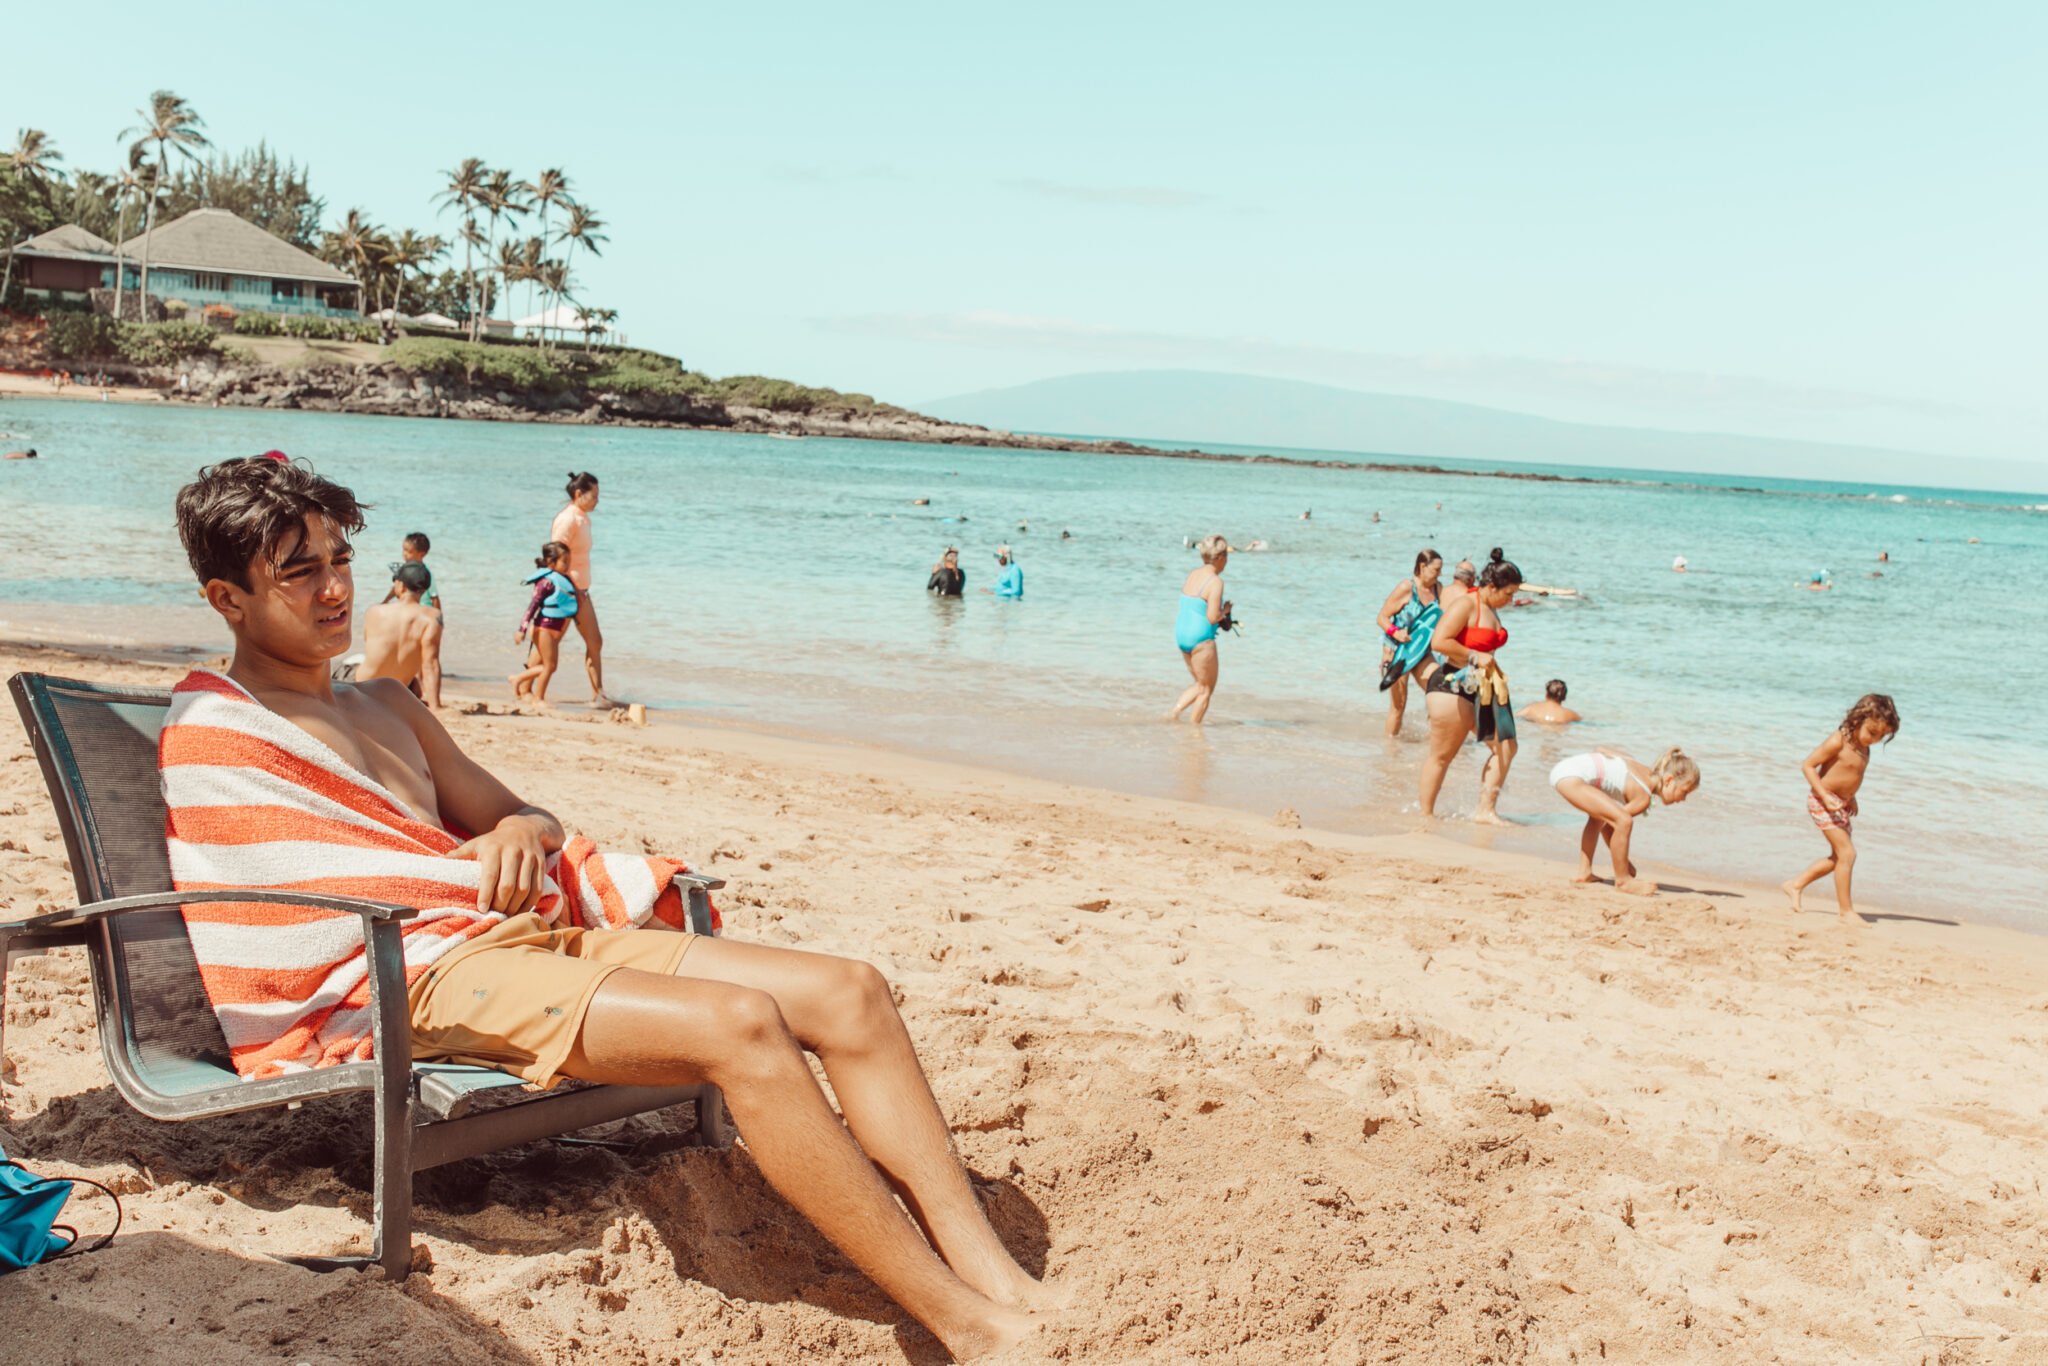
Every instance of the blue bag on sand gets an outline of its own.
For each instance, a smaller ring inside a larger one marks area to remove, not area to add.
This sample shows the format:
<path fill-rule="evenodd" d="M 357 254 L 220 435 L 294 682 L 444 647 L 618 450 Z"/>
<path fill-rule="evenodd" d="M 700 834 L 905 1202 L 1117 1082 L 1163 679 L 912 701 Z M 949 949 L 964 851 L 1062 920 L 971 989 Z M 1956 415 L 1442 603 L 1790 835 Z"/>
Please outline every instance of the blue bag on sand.
<path fill-rule="evenodd" d="M 73 1180 L 37 1177 L 0 1152 L 0 1274 L 34 1265 L 70 1253 L 80 1239 L 76 1229 L 54 1222 L 74 1189 Z M 104 1186 L 85 1180 L 115 1201 L 115 1232 L 122 1222 L 119 1202 Z M 75 1249 L 80 1253 L 104 1247 L 113 1239 L 112 1231 L 87 1247 Z"/>

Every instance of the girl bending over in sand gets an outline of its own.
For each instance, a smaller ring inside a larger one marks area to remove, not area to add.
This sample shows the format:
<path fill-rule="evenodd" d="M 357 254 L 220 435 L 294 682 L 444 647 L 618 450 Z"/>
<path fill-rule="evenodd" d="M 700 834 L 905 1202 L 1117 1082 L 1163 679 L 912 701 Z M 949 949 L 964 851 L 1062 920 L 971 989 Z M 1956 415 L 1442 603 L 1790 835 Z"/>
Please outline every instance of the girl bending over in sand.
<path fill-rule="evenodd" d="M 1804 887 L 1833 872 L 1841 922 L 1861 925 L 1852 901 L 1851 879 L 1856 853 L 1851 837 L 1853 819 L 1858 813 L 1856 795 L 1866 774 L 1872 746 L 1881 741 L 1888 742 L 1899 731 L 1900 721 L 1893 701 L 1888 695 L 1868 694 L 1856 701 L 1839 726 L 1807 758 L 1801 768 L 1811 789 L 1806 808 L 1810 818 L 1828 843 L 1829 853 L 1783 885 L 1795 912 L 1801 910 Z"/>
<path fill-rule="evenodd" d="M 535 572 L 522 581 L 534 585 L 532 597 L 514 641 L 524 641 L 531 629 L 533 641 L 525 669 L 508 677 L 518 699 L 546 704 L 546 690 L 558 665 L 563 634 L 569 622 L 577 616 L 580 606 L 578 590 L 565 573 L 570 557 L 569 547 L 560 541 L 548 541 L 542 548 Z"/>
<path fill-rule="evenodd" d="M 1655 881 L 1639 878 L 1628 853 L 1635 820 L 1647 814 L 1653 797 L 1669 806 L 1684 801 L 1700 784 L 1699 766 L 1678 747 L 1671 747 L 1649 768 L 1620 752 L 1605 749 L 1566 758 L 1556 765 L 1550 775 L 1551 784 L 1568 803 L 1588 816 L 1580 841 L 1581 863 L 1572 881 L 1585 884 L 1594 880 L 1593 859 L 1602 836 L 1607 840 L 1617 890 L 1647 896 L 1656 892 Z"/>
<path fill-rule="evenodd" d="M 1168 720 L 1176 720 L 1186 710 L 1194 724 L 1201 724 L 1209 707 L 1218 678 L 1219 664 L 1216 638 L 1218 630 L 1230 628 L 1232 604 L 1224 598 L 1222 576 L 1231 549 L 1225 537 L 1215 533 L 1196 543 L 1203 563 L 1184 580 L 1176 626 L 1176 641 L 1193 681 L 1175 704 Z"/>

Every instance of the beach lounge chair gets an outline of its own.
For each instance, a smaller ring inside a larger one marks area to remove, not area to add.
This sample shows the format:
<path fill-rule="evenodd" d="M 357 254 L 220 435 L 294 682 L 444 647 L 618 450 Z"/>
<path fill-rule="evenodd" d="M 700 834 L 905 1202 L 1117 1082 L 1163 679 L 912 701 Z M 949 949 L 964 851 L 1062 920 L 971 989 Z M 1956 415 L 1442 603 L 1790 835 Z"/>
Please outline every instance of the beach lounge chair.
<path fill-rule="evenodd" d="M 173 893 L 157 769 L 157 739 L 170 699 L 167 691 L 114 688 L 23 672 L 9 684 L 55 806 L 81 904 L 75 909 L 0 922 L 0 1031 L 4 1031 L 5 976 L 11 956 L 80 944 L 89 951 L 99 1033 L 106 1066 L 117 1090 L 135 1109 L 156 1120 L 183 1121 L 301 1103 L 310 1098 L 369 1090 L 374 1096 L 374 1244 L 370 1257 L 285 1259 L 320 1270 L 381 1264 L 396 1279 L 410 1269 L 411 1179 L 416 1171 L 643 1113 L 689 1104 L 696 1118 L 688 1138 L 694 1146 L 729 1148 L 735 1134 L 716 1087 L 597 1087 L 572 1083 L 535 1095 L 518 1078 L 489 1068 L 411 1062 L 399 922 L 415 913 L 411 908 L 339 897 L 269 891 Z M 238 1078 L 200 978 L 178 905 L 193 901 L 281 901 L 361 914 L 372 966 L 375 1059 L 248 1083 Z M 720 879 L 683 874 L 691 922 L 702 933 L 710 929 L 707 891 L 724 885 Z"/>

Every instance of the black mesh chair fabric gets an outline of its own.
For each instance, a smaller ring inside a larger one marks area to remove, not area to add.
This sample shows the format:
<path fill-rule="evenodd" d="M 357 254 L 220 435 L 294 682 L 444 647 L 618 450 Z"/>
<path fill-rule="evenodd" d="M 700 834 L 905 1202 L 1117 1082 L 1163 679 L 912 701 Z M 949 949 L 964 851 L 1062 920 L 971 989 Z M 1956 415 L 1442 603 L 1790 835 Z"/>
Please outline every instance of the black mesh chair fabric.
<path fill-rule="evenodd" d="M 128 693 L 103 693 L 53 682 L 49 694 L 85 828 L 80 832 L 88 866 L 73 870 L 82 901 L 171 890 L 172 883 L 166 848 L 166 815 L 158 781 L 156 745 L 169 698 Z M 125 914 L 102 923 L 110 966 L 129 999 L 135 1046 L 145 1065 L 186 1058 L 228 1066 L 228 1048 L 202 986 L 195 957 L 180 912 L 170 909 Z"/>

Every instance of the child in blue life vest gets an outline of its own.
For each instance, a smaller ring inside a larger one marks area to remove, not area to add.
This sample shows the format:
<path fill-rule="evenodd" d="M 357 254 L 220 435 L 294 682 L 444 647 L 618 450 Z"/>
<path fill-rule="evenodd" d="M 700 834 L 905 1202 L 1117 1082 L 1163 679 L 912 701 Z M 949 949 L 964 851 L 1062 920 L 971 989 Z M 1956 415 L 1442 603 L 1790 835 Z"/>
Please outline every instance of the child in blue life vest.
<path fill-rule="evenodd" d="M 521 581 L 535 587 L 514 641 L 525 641 L 531 631 L 532 641 L 525 669 L 508 677 L 517 699 L 546 705 L 546 689 L 556 669 L 564 630 L 579 608 L 578 590 L 564 572 L 569 558 L 569 549 L 563 542 L 549 541 L 542 548 L 534 572 Z"/>

